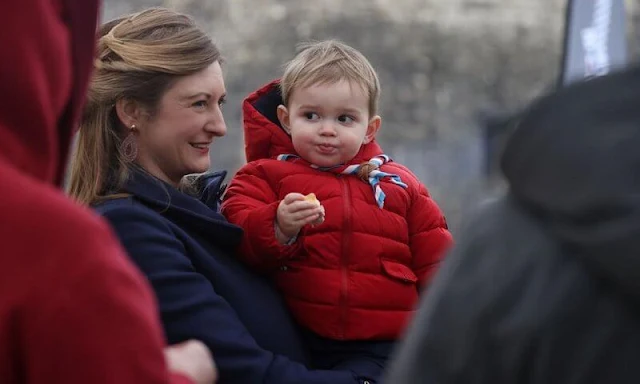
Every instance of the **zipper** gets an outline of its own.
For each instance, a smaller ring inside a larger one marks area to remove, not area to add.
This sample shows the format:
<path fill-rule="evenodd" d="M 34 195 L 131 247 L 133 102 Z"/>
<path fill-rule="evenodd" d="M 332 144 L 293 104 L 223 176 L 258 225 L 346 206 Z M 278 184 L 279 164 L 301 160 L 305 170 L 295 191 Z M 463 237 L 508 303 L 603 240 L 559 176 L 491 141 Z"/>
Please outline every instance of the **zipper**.
<path fill-rule="evenodd" d="M 340 304 L 340 335 L 343 340 L 346 334 L 348 310 L 348 259 L 351 235 L 351 216 L 350 191 L 349 186 L 345 178 L 339 177 L 342 186 L 344 207 L 343 208 L 343 219 L 342 242 L 342 247 L 340 257 L 341 283 Z"/>

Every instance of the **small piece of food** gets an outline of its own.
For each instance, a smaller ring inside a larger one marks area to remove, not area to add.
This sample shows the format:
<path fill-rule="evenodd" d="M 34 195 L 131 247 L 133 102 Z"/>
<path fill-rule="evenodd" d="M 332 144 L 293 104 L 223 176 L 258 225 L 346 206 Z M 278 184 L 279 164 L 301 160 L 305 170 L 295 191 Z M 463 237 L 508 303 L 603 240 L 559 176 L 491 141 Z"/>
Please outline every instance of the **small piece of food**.
<path fill-rule="evenodd" d="M 311 202 L 317 205 L 320 205 L 320 203 L 315 194 L 316 193 L 310 193 L 304 197 L 304 200 L 307 201 Z"/>
<path fill-rule="evenodd" d="M 322 207 L 320 201 L 319 201 L 314 193 L 310 193 L 304 197 L 304 200 L 310 202 L 314 203 L 317 206 L 321 207 L 322 212 L 315 221 L 311 223 L 312 227 L 320 224 L 324 222 L 325 215 L 324 214 L 324 207 Z"/>

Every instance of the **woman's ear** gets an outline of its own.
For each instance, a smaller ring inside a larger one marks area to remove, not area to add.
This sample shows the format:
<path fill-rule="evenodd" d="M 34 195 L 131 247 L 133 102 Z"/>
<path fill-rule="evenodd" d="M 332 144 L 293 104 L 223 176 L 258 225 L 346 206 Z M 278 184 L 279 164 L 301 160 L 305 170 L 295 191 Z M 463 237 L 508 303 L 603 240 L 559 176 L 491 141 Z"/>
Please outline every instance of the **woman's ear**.
<path fill-rule="evenodd" d="M 131 127 L 132 125 L 136 125 L 140 126 L 144 111 L 140 105 L 136 102 L 132 100 L 128 99 L 120 99 L 116 101 L 115 107 L 118 118 L 122 124 L 126 127 Z"/>
<path fill-rule="evenodd" d="M 290 117 L 288 109 L 283 105 L 279 105 L 277 109 L 277 116 L 281 125 L 286 132 L 290 134 Z"/>
<path fill-rule="evenodd" d="M 381 117 L 377 115 L 370 119 L 368 124 L 366 133 L 364 139 L 364 144 L 367 144 L 374 140 L 376 135 L 378 132 L 381 126 Z"/>

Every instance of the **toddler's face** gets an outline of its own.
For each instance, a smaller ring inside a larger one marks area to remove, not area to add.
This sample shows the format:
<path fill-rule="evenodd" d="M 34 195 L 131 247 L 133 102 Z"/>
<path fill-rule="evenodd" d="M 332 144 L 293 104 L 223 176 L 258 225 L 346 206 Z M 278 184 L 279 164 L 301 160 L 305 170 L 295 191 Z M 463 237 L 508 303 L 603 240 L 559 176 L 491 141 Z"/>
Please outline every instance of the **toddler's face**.
<path fill-rule="evenodd" d="M 281 105 L 278 110 L 278 116 L 283 127 L 288 130 L 292 138 L 293 145 L 298 155 L 313 164 L 324 167 L 347 163 L 357 154 L 361 146 L 373 140 L 380 125 L 380 116 L 370 117 L 368 109 L 369 101 L 368 95 L 362 87 L 355 83 L 347 81 L 340 81 L 332 84 L 320 84 L 294 90 L 289 99 L 289 109 Z"/>

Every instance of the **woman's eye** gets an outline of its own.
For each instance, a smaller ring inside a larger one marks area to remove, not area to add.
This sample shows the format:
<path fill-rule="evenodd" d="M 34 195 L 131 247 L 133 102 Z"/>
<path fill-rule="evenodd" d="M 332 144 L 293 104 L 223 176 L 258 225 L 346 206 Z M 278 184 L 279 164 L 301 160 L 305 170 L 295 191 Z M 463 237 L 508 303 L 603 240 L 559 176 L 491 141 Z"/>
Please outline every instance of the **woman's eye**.
<path fill-rule="evenodd" d="M 353 123 L 356 120 L 352 117 L 347 115 L 342 115 L 338 117 L 338 120 L 340 123 L 347 124 Z"/>
<path fill-rule="evenodd" d="M 224 104 L 226 104 L 227 101 L 226 98 L 220 98 L 218 102 L 218 104 L 221 108 Z"/>
<path fill-rule="evenodd" d="M 311 112 L 307 112 L 303 114 L 307 120 L 316 120 L 320 117 L 319 116 L 317 113 Z"/>
<path fill-rule="evenodd" d="M 193 104 L 194 107 L 201 108 L 206 108 L 207 106 L 207 101 L 205 100 L 201 100 L 194 103 Z"/>

